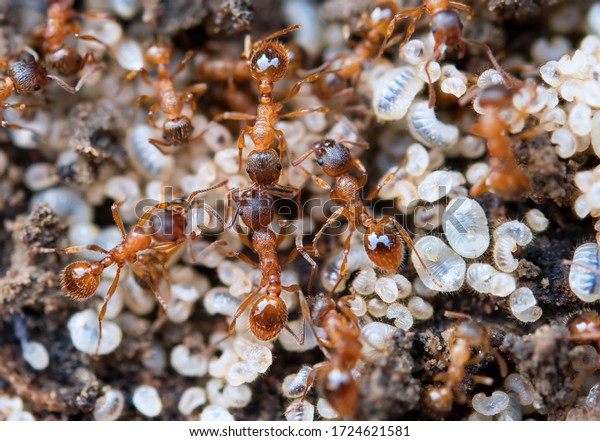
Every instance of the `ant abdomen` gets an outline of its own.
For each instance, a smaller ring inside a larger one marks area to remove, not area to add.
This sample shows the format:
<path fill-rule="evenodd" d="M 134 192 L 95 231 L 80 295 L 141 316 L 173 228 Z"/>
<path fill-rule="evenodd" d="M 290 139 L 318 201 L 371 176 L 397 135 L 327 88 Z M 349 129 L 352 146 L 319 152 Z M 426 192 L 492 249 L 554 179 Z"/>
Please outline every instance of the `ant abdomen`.
<path fill-rule="evenodd" d="M 183 237 L 185 237 L 187 224 L 185 215 L 184 215 L 182 206 L 181 210 L 177 209 L 161 209 L 151 215 L 149 221 L 152 223 L 151 228 L 152 241 L 162 243 L 177 242 Z"/>
<path fill-rule="evenodd" d="M 253 53 L 250 63 L 250 70 L 252 77 L 256 80 L 267 80 L 271 82 L 276 82 L 283 78 L 287 70 L 288 64 L 288 56 L 284 46 L 276 42 L 263 43 L 264 44 Z"/>
<path fill-rule="evenodd" d="M 61 277 L 61 283 L 68 296 L 77 301 L 84 301 L 92 297 L 98 288 L 100 281 L 100 276 L 104 268 L 100 263 L 96 262 L 92 263 L 84 261 L 79 261 L 69 264 L 63 271 Z"/>
<path fill-rule="evenodd" d="M 169 119 L 164 122 L 163 131 L 167 139 L 175 145 L 186 144 L 190 139 L 194 129 L 190 119 L 186 116 L 181 116 L 174 119 Z"/>
<path fill-rule="evenodd" d="M 46 66 L 51 72 L 55 72 L 64 76 L 71 76 L 81 70 L 81 63 L 83 59 L 79 53 L 72 48 L 67 46 L 64 46 L 56 51 L 47 55 L 45 58 L 45 62 Z"/>
<path fill-rule="evenodd" d="M 453 404 L 453 394 L 448 386 L 442 386 L 440 387 L 430 387 L 425 391 L 424 404 L 431 414 L 437 417 L 443 417 L 451 412 Z"/>
<path fill-rule="evenodd" d="M 389 218 L 385 218 L 368 227 L 363 236 L 364 248 L 369 258 L 375 265 L 389 273 L 395 273 L 401 264 L 404 257 L 404 243 L 393 221 Z"/>
<path fill-rule="evenodd" d="M 431 17 L 431 30 L 436 41 L 443 41 L 448 46 L 453 46 L 461 43 L 462 39 L 462 35 L 463 25 L 457 12 L 453 10 L 443 10 L 436 13 Z"/>
<path fill-rule="evenodd" d="M 351 416 L 354 412 L 358 398 L 359 392 L 357 384 L 349 370 L 336 368 L 328 368 L 325 372 L 321 379 L 320 392 L 339 415 Z"/>
<path fill-rule="evenodd" d="M 258 299 L 254 304 L 250 312 L 249 322 L 251 331 L 258 339 L 266 341 L 274 339 L 284 328 L 287 322 L 287 308 L 283 300 L 279 296 L 265 295 Z"/>

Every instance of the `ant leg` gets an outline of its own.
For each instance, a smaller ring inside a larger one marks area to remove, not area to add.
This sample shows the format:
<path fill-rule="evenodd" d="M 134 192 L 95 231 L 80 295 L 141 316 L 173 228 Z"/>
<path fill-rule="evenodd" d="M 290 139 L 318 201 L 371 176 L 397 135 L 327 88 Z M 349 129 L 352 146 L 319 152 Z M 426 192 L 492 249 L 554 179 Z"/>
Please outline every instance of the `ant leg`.
<path fill-rule="evenodd" d="M 467 12 L 467 19 L 470 20 L 474 17 L 474 13 L 473 9 L 469 6 L 465 4 L 454 1 L 449 1 L 448 4 L 449 6 L 454 8 L 457 9 L 462 10 Z"/>
<path fill-rule="evenodd" d="M 170 155 L 174 152 L 173 144 L 168 142 L 163 141 L 151 138 L 147 141 L 153 145 L 164 155 Z"/>
<path fill-rule="evenodd" d="M 106 313 L 108 303 L 116 291 L 118 284 L 120 276 L 121 267 L 117 267 L 117 271 L 114 279 L 105 297 L 101 308 L 98 317 L 98 340 L 95 352 L 94 357 L 98 357 L 102 336 L 102 321 Z"/>
<path fill-rule="evenodd" d="M 182 59 L 177 67 L 171 76 L 172 79 L 174 77 L 184 70 L 188 62 L 193 56 L 193 52 L 194 51 L 191 50 L 187 51 L 183 59 Z"/>
<path fill-rule="evenodd" d="M 512 85 L 515 83 L 515 79 L 511 77 L 509 73 L 504 70 L 500 65 L 496 59 L 492 51 L 488 45 L 479 41 L 470 39 L 462 38 L 462 40 L 466 43 L 479 48 L 485 52 L 488 59 L 494 68 L 496 70 L 500 73 L 510 87 Z"/>
<path fill-rule="evenodd" d="M 93 251 L 107 255 L 110 255 L 110 252 L 96 245 L 88 245 L 84 246 L 75 246 L 64 248 L 40 248 L 39 251 L 41 253 L 59 253 L 72 254 L 79 253 L 83 252 L 87 250 Z"/>
<path fill-rule="evenodd" d="M 309 171 L 307 169 L 300 165 L 295 165 L 298 167 L 308 176 L 316 183 L 322 188 L 325 190 L 331 190 L 331 186 L 326 182 L 322 179 Z"/>
<path fill-rule="evenodd" d="M 317 333 L 310 312 L 309 306 L 305 296 L 301 290 L 299 296 L 299 301 L 301 308 L 303 319 L 308 323 L 312 333 L 319 347 L 328 358 L 330 357 L 329 349 L 333 348 L 333 344 L 328 341 L 321 338 Z"/>
<path fill-rule="evenodd" d="M 150 108 L 148 112 L 148 118 L 151 126 L 158 129 L 159 127 L 157 126 L 155 114 L 159 109 L 160 107 L 160 103 L 154 103 Z"/>
<path fill-rule="evenodd" d="M 206 188 L 194 191 L 190 193 L 184 205 L 184 210 L 188 210 L 192 204 L 193 200 L 200 194 L 208 192 L 220 187 L 221 187 L 227 184 L 228 180 L 224 180 L 207 188 Z"/>
<path fill-rule="evenodd" d="M 331 111 L 331 109 L 327 107 L 323 106 L 318 107 L 302 109 L 295 110 L 291 112 L 281 115 L 280 114 L 280 119 L 293 118 L 310 114 L 315 112 L 326 113 Z"/>
<path fill-rule="evenodd" d="M 259 40 L 259 42 L 276 39 L 293 31 L 301 27 L 300 26 L 299 24 L 295 24 L 297 25 L 294 25 L 279 31 L 277 31 L 264 37 Z"/>
<path fill-rule="evenodd" d="M 227 252 L 227 257 L 235 257 L 239 259 L 243 262 L 255 267 L 255 268 L 259 268 L 259 264 L 243 253 L 241 252 L 236 252 L 231 251 Z"/>
<path fill-rule="evenodd" d="M 86 41 L 91 41 L 101 45 L 102 46 L 113 56 L 115 55 L 114 52 L 111 47 L 99 39 L 91 35 L 82 35 L 78 33 L 74 33 L 73 36 L 78 39 Z M 92 54 L 92 58 L 94 58 L 93 56 Z M 87 52 L 90 53 L 91 55 L 91 52 Z"/>
<path fill-rule="evenodd" d="M 143 95 L 139 97 L 134 101 L 134 108 L 137 109 L 141 106 L 142 103 L 145 103 L 154 101 L 158 98 L 157 97 L 145 95 Z"/>
<path fill-rule="evenodd" d="M 106 66 L 101 63 L 96 65 L 90 69 L 82 76 L 74 87 L 68 84 L 63 80 L 57 76 L 48 74 L 46 77 L 55 81 L 61 88 L 69 93 L 74 94 L 78 92 L 82 88 L 89 76 L 90 76 L 98 71 L 103 70 Z"/>
<path fill-rule="evenodd" d="M 342 206 L 335 211 L 327 220 L 325 223 L 317 233 L 313 239 L 312 248 L 316 257 L 319 257 L 320 255 L 317 248 L 318 244 L 318 241 L 323 234 L 326 229 L 337 220 L 340 216 L 344 214 L 346 207 Z"/>
<path fill-rule="evenodd" d="M 308 288 L 308 292 L 310 292 L 317 274 L 318 267 L 315 261 L 311 258 L 306 250 L 303 245 L 301 235 L 297 235 L 295 241 L 295 248 L 291 250 L 289 255 L 282 264 L 284 266 L 293 261 L 300 254 L 308 262 L 311 267 L 311 274 L 309 280 Z"/>
<path fill-rule="evenodd" d="M 243 230 L 239 224 L 235 224 L 235 229 L 243 243 L 249 248 L 252 250 L 253 246 L 249 238 L 247 233 L 243 231 Z"/>
<path fill-rule="evenodd" d="M 245 311 L 251 305 L 252 305 L 259 293 L 263 287 L 263 285 L 261 285 L 244 300 L 240 305 L 236 311 L 230 324 L 229 329 L 229 335 L 231 336 L 235 331 L 237 320 Z"/>
<path fill-rule="evenodd" d="M 395 30 L 396 24 L 401 20 L 408 17 L 414 17 L 413 21 L 416 22 L 421 16 L 425 9 L 423 5 L 419 7 L 410 9 L 399 13 L 394 16 L 389 23 L 386 29 L 385 36 L 376 58 L 375 61 L 376 63 L 382 56 L 384 51 L 387 47 L 388 41 L 392 35 Z M 410 25 L 406 33 L 405 40 L 408 41 L 414 32 L 414 24 L 412 30 L 409 34 L 410 29 Z"/>
<path fill-rule="evenodd" d="M 224 112 L 217 115 L 212 119 L 215 121 L 231 120 L 246 121 L 255 120 L 257 116 L 250 114 L 238 112 Z"/>
<path fill-rule="evenodd" d="M 275 130 L 275 133 L 279 143 L 279 160 L 282 165 L 284 163 L 283 162 L 287 145 L 284 133 L 280 130 Z"/>
<path fill-rule="evenodd" d="M 365 201 L 369 201 L 373 199 L 378 195 L 382 188 L 390 183 L 398 173 L 401 169 L 404 163 L 400 163 L 392 172 L 388 174 L 384 180 L 379 184 L 377 186 L 374 190 L 370 192 Z"/>
<path fill-rule="evenodd" d="M 245 139 L 245 135 L 247 134 L 251 134 L 253 129 L 252 126 L 246 126 L 241 132 L 239 137 L 238 140 L 238 173 L 242 173 L 243 163 L 243 153 L 246 146 Z"/>
<path fill-rule="evenodd" d="M 124 225 L 119 212 L 119 207 L 125 202 L 122 200 L 118 201 L 116 201 L 112 204 L 111 209 L 112 215 L 115 223 L 119 229 L 124 239 L 126 236 L 126 231 L 124 227 Z"/>
<path fill-rule="evenodd" d="M 442 286 L 439 282 L 431 272 L 423 260 L 420 254 L 416 248 L 412 240 L 404 228 L 394 219 L 390 218 L 394 223 L 400 234 L 405 242 L 406 242 L 416 255 L 419 261 L 432 280 L 434 284 L 440 288 L 442 288 Z"/>
<path fill-rule="evenodd" d="M 304 84 L 311 83 L 316 81 L 322 76 L 322 72 L 318 72 L 307 77 L 301 80 L 297 81 L 288 93 L 289 94 L 277 103 L 279 107 L 281 107 L 292 99 L 297 95 Z"/>
<path fill-rule="evenodd" d="M 347 269 L 348 257 L 349 252 L 351 247 L 351 239 L 356 227 L 354 222 L 350 219 L 349 226 L 349 232 L 347 237 L 344 242 L 343 249 L 344 256 L 341 265 L 338 280 L 334 286 L 331 291 L 332 294 L 336 292 L 336 290 L 341 282 L 345 277 Z"/>

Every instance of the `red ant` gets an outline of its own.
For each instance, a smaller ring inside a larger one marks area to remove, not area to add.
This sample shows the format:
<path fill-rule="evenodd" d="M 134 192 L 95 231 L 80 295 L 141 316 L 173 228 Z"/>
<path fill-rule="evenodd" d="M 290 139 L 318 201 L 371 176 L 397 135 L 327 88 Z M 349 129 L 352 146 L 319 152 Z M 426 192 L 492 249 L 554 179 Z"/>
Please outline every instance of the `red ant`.
<path fill-rule="evenodd" d="M 595 342 L 598 352 L 600 352 L 600 316 L 595 311 L 586 311 L 571 318 L 568 323 L 567 326 L 570 332 L 570 336 L 569 339 L 583 344 L 587 344 Z M 597 363 L 596 369 L 600 369 L 600 358 L 599 356 Z"/>
<path fill-rule="evenodd" d="M 275 103 L 273 97 L 273 85 L 284 77 L 289 67 L 289 57 L 284 45 L 272 40 L 298 29 L 301 25 L 295 25 L 272 34 L 251 45 L 248 41 L 242 57 L 248 59 L 250 74 L 260 93 L 259 102 L 256 115 L 234 112 L 226 112 L 215 117 L 215 121 L 226 120 L 239 120 L 246 121 L 253 120 L 255 124 L 244 127 L 238 139 L 239 159 L 239 167 L 240 173 L 242 168 L 242 156 L 245 146 L 245 135 L 248 134 L 253 141 L 255 152 L 272 152 L 271 146 L 277 139 L 279 150 L 279 162 L 283 164 L 283 156 L 286 148 L 285 137 L 282 131 L 275 129 L 275 123 L 280 119 L 300 116 L 315 112 L 328 112 L 329 108 L 323 107 L 296 110 L 285 114 L 279 114 L 285 104 L 293 98 L 300 90 L 304 83 L 315 82 L 320 76 L 319 72 L 295 83 L 285 98 Z"/>
<path fill-rule="evenodd" d="M 141 73 L 143 80 L 158 93 L 154 96 L 141 95 L 135 102 L 135 107 L 138 108 L 142 102 L 154 102 L 148 112 L 148 118 L 152 127 L 157 128 L 155 113 L 160 109 L 166 116 L 162 129 L 163 133 L 163 140 L 149 139 L 149 142 L 159 149 L 164 154 L 169 154 L 173 151 L 171 147 L 176 147 L 191 141 L 194 128 L 189 117 L 182 114 L 184 103 L 189 102 L 193 112 L 197 106 L 193 100 L 194 95 L 203 95 L 207 89 L 207 85 L 203 83 L 194 84 L 186 88 L 182 93 L 178 92 L 174 82 L 174 76 L 182 72 L 193 55 L 193 51 L 188 51 L 173 73 L 169 75 L 169 64 L 172 58 L 173 52 L 172 46 L 165 43 L 159 42 L 150 46 L 146 51 L 146 58 L 152 66 L 156 67 L 158 80 L 151 80 L 148 71 L 143 67 L 128 74 L 126 79 L 131 80 Z"/>
<path fill-rule="evenodd" d="M 476 364 L 483 360 L 486 354 L 493 354 L 498 362 L 503 378 L 507 373 L 506 361 L 490 346 L 490 334 L 484 326 L 472 320 L 467 315 L 446 311 L 445 317 L 462 319 L 460 324 L 454 326 L 448 346 L 449 362 L 440 356 L 434 347 L 433 352 L 442 363 L 448 366 L 447 370 L 434 376 L 434 381 L 441 381 L 443 386 L 429 386 L 425 392 L 425 406 L 437 415 L 442 416 L 449 414 L 454 401 L 463 405 L 466 401 L 464 393 L 460 390 L 460 386 L 466 376 L 470 377 L 476 382 L 487 385 L 493 384 L 493 379 L 486 377 L 466 373 L 467 366 Z M 432 332 L 428 330 L 431 345 L 435 345 L 435 338 Z M 472 355 L 473 348 L 477 350 L 476 354 Z"/>
<path fill-rule="evenodd" d="M 69 254 L 78 253 L 88 250 L 94 251 L 107 255 L 102 260 L 97 262 L 77 261 L 68 265 L 62 272 L 61 283 L 68 296 L 77 301 L 86 301 L 94 295 L 100 283 L 100 278 L 105 269 L 113 265 L 117 266 L 116 274 L 104 299 L 98 318 L 99 337 L 96 350 L 98 355 L 102 332 L 102 322 L 109 302 L 117 288 L 121 271 L 126 265 L 130 267 L 136 277 L 142 280 L 152 291 L 163 308 L 167 306 L 159 290 L 161 278 L 169 283 L 169 277 L 166 267 L 167 263 L 184 242 L 188 241 L 188 246 L 199 234 L 190 230 L 187 215 L 198 195 L 223 186 L 227 180 L 207 188 L 192 192 L 187 199 L 160 203 L 146 211 L 135 225 L 127 232 L 120 217 L 119 208 L 123 201 L 114 202 L 111 209 L 113 218 L 123 237 L 122 242 L 110 250 L 106 250 L 96 245 L 74 246 L 61 249 L 50 249 L 42 248 L 39 252 L 60 252 Z M 214 209 L 207 204 L 202 207 L 223 224 L 222 219 Z M 222 245 L 216 242 L 212 245 Z"/>
<path fill-rule="evenodd" d="M 105 43 L 93 36 L 80 34 L 80 25 L 75 19 L 84 17 L 98 19 L 113 20 L 113 17 L 99 13 L 78 13 L 73 8 L 74 0 L 50 0 L 48 5 L 47 22 L 42 28 L 35 32 L 35 36 L 42 39 L 41 51 L 44 55 L 45 64 L 51 70 L 65 76 L 70 76 L 79 72 L 88 64 L 97 64 L 93 54 L 90 50 L 83 57 L 73 48 L 64 44 L 71 34 L 77 39 L 96 42 L 111 50 Z"/>
<path fill-rule="evenodd" d="M 352 236 L 358 224 L 366 230 L 363 236 L 364 247 L 367 254 L 374 264 L 387 272 L 395 272 L 402 262 L 405 253 L 404 248 L 406 242 L 415 253 L 425 269 L 429 272 L 426 266 L 405 229 L 392 217 L 387 217 L 377 220 L 367 211 L 362 198 L 361 192 L 367 182 L 368 177 L 364 166 L 360 160 L 355 158 L 346 144 L 363 145 L 355 142 L 326 139 L 316 144 L 317 145 L 291 164 L 297 166 L 314 153 L 320 166 L 326 175 L 336 179 L 332 187 L 318 177 L 304 169 L 323 189 L 330 190 L 330 199 L 341 205 L 328 219 L 314 237 L 311 249 L 318 256 L 318 241 L 327 228 L 341 216 L 345 217 L 349 223 L 349 232 L 343 246 L 344 255 L 341 266 L 338 280 L 332 291 L 334 293 L 339 284 L 345 277 Z M 399 170 L 400 166 L 390 174 L 368 195 L 367 200 L 373 199 L 385 185 L 391 181 Z M 356 178 L 349 173 L 354 166 L 360 174 L 360 179 Z M 439 285 L 431 273 L 429 273 L 435 283 Z"/>
<path fill-rule="evenodd" d="M 458 46 L 460 58 L 464 57 L 465 43 L 482 49 L 486 54 L 490 62 L 497 71 L 504 76 L 509 77 L 496 60 L 490 48 L 484 43 L 475 40 L 467 39 L 463 36 L 463 25 L 460 17 L 454 9 L 466 11 L 469 21 L 474 16 L 473 10 L 469 6 L 459 2 L 444 0 L 424 0 L 421 6 L 397 13 L 391 20 L 385 32 L 385 37 L 377 58 L 381 57 L 394 30 L 397 22 L 405 18 L 412 17 L 400 49 L 409 41 L 415 30 L 417 22 L 425 12 L 430 18 L 430 24 L 435 43 L 433 55 L 426 61 L 425 68 L 429 81 L 429 107 L 432 108 L 435 104 L 435 94 L 429 70 L 431 62 L 440 60 L 446 48 Z"/>

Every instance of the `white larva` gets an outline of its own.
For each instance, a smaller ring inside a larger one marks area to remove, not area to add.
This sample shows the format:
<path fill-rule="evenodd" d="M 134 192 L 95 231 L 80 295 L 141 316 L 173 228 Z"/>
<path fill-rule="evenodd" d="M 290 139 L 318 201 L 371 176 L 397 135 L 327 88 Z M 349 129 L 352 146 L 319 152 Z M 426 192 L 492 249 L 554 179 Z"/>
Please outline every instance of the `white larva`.
<path fill-rule="evenodd" d="M 438 284 L 434 282 L 429 274 L 421 264 L 414 251 L 411 255 L 412 262 L 419 276 L 425 285 L 432 290 L 444 292 L 449 292 L 459 290 L 464 281 L 466 269 L 466 264 L 462 258 L 439 238 L 431 236 L 427 236 L 418 240 L 415 244 L 415 248 L 421 256 L 426 265 Z"/>
<path fill-rule="evenodd" d="M 205 407 L 201 413 L 199 419 L 201 421 L 234 421 L 234 418 L 228 410 L 220 406 L 214 405 L 211 404 Z"/>
<path fill-rule="evenodd" d="M 148 417 L 153 418 L 157 416 L 161 413 L 163 407 L 161 399 L 157 389 L 155 387 L 143 385 L 136 388 L 133 395 L 132 400 L 134 406 L 139 412 Z"/>
<path fill-rule="evenodd" d="M 442 170 L 437 170 L 427 175 L 420 183 L 417 190 L 420 198 L 428 202 L 434 202 L 446 196 L 455 184 L 455 181 L 452 173 Z"/>
<path fill-rule="evenodd" d="M 486 416 L 492 416 L 498 414 L 508 407 L 509 401 L 509 397 L 505 392 L 499 391 L 494 391 L 490 397 L 486 396 L 485 393 L 479 393 L 473 396 L 472 405 L 474 410 Z"/>
<path fill-rule="evenodd" d="M 402 49 L 400 55 L 403 60 L 412 65 L 416 65 L 423 61 L 426 54 L 425 49 L 425 45 L 423 41 L 417 39 L 413 39 L 406 43 Z"/>
<path fill-rule="evenodd" d="M 462 256 L 468 258 L 475 258 L 480 256 L 489 248 L 490 238 L 487 217 L 483 209 L 475 200 L 461 197 L 452 200 L 448 205 L 444 213 L 442 223 L 444 232 L 449 243 L 456 252 Z"/>
<path fill-rule="evenodd" d="M 153 145 L 148 140 L 155 137 L 155 132 L 149 125 L 135 125 L 128 136 L 126 144 L 128 151 L 132 158 L 133 165 L 141 172 L 149 178 L 160 178 L 167 174 L 174 166 L 174 161 L 173 157 L 163 154 Z"/>
<path fill-rule="evenodd" d="M 125 402 L 124 394 L 118 390 L 109 389 L 104 392 L 104 394 L 99 397 L 94 405 L 93 416 L 96 421 L 115 421 L 121 416 Z"/>
<path fill-rule="evenodd" d="M 512 237 L 519 246 L 525 246 L 529 244 L 533 239 L 533 234 L 528 226 L 523 223 L 515 220 L 504 223 L 497 227 L 494 232 L 494 237 L 496 240 L 501 236 L 506 235 Z"/>
<path fill-rule="evenodd" d="M 498 271 L 490 265 L 485 263 L 475 263 L 470 265 L 467 271 L 467 284 L 478 292 L 486 294 L 491 292 L 491 279 Z"/>
<path fill-rule="evenodd" d="M 314 421 L 314 413 L 315 409 L 313 404 L 305 400 L 301 402 L 299 399 L 294 401 L 288 405 L 285 413 L 287 421 Z"/>
<path fill-rule="evenodd" d="M 72 189 L 65 187 L 55 187 L 33 195 L 31 199 L 29 208 L 31 212 L 35 205 L 47 203 L 54 213 L 65 220 L 70 224 L 77 222 L 91 222 L 92 218 L 92 208 L 85 202 L 80 193 Z"/>
<path fill-rule="evenodd" d="M 519 404 L 526 406 L 533 403 L 535 390 L 531 382 L 523 377 L 524 376 L 514 373 L 512 373 L 506 377 L 504 383 L 504 387 L 507 391 L 515 393 L 517 395 Z"/>
<path fill-rule="evenodd" d="M 561 158 L 566 159 L 572 157 L 577 151 L 577 142 L 575 137 L 572 131 L 566 128 L 559 128 L 552 133 L 550 140 L 553 145 L 555 145 L 555 151 Z"/>
<path fill-rule="evenodd" d="M 373 81 L 373 96 L 372 107 L 378 119 L 391 121 L 403 119 L 415 97 L 423 87 L 424 83 L 416 73 L 414 67 L 401 67 L 390 71 Z"/>
<path fill-rule="evenodd" d="M 431 148 L 448 149 L 457 143 L 459 135 L 459 131 L 457 127 L 452 125 L 446 124 L 437 119 L 434 109 L 430 109 L 427 101 L 420 101 L 413 104 L 410 108 L 407 118 L 408 127 L 409 131 L 414 138 L 426 146 Z"/>
<path fill-rule="evenodd" d="M 575 251 L 569 274 L 569 284 L 570 288 L 577 297 L 583 301 L 588 302 L 592 302 L 600 300 L 600 250 L 598 244 L 594 243 L 585 243 L 577 248 Z"/>
<path fill-rule="evenodd" d="M 537 305 L 537 301 L 530 288 L 522 287 L 513 292 L 509 298 L 509 302 L 511 311 L 516 318 L 522 322 L 529 323 L 537 321 L 542 315 L 542 309 Z"/>
<path fill-rule="evenodd" d="M 588 135 L 592 129 L 592 113 L 591 109 L 588 105 L 584 104 L 576 104 L 570 109 L 568 122 L 570 128 L 575 135 L 580 136 Z"/>
<path fill-rule="evenodd" d="M 516 288 L 516 282 L 514 277 L 508 274 L 502 272 L 498 272 L 492 276 L 490 280 L 490 293 L 497 297 L 506 297 L 512 293 Z"/>
<path fill-rule="evenodd" d="M 283 395 L 289 398 L 296 398 L 302 396 L 307 386 L 308 379 L 312 374 L 312 368 L 307 366 L 301 368 L 297 374 L 292 374 L 285 377 L 282 384 L 282 389 Z"/>
<path fill-rule="evenodd" d="M 518 265 L 518 260 L 514 258 L 512 253 L 517 249 L 515 240 L 511 236 L 503 235 L 496 239 L 494 246 L 493 253 L 494 261 L 497 268 L 504 272 L 511 273 L 517 269 Z"/>
<path fill-rule="evenodd" d="M 546 230 L 549 224 L 549 221 L 541 211 L 537 209 L 530 209 L 525 215 L 525 219 L 527 223 L 532 230 L 536 232 L 540 232 Z"/>

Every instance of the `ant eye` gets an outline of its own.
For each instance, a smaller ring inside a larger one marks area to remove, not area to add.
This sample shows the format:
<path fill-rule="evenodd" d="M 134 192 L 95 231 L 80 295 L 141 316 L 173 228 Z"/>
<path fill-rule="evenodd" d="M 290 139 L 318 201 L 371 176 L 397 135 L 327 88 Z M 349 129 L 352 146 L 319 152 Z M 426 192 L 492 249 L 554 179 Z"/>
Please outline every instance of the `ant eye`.
<path fill-rule="evenodd" d="M 35 91 L 39 91 L 41 88 L 40 84 L 38 84 L 36 83 L 33 87 L 33 88 Z"/>
<path fill-rule="evenodd" d="M 282 170 L 282 166 L 279 162 L 277 165 L 277 169 L 278 171 Z"/>
<path fill-rule="evenodd" d="M 324 162 L 323 158 L 318 158 L 316 162 L 318 163 L 318 165 L 322 166 Z"/>
<path fill-rule="evenodd" d="M 78 63 L 82 61 L 82 56 L 79 54 L 77 54 L 75 58 L 76 62 Z"/>
<path fill-rule="evenodd" d="M 251 174 L 251 170 L 249 166 L 247 167 L 246 168 L 246 172 L 247 174 Z"/>

